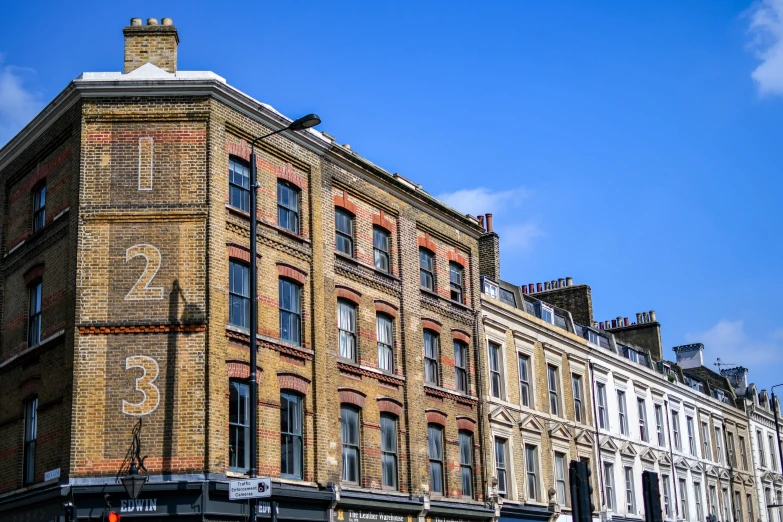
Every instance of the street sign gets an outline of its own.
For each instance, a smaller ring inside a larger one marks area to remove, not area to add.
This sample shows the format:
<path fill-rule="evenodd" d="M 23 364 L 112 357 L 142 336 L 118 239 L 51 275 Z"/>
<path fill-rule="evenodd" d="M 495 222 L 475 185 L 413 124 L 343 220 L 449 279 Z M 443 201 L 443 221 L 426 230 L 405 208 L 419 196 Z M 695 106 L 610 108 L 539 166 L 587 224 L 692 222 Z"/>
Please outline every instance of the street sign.
<path fill-rule="evenodd" d="M 268 476 L 263 478 L 259 478 L 236 480 L 229 481 L 229 500 L 239 500 L 253 498 L 265 498 L 271 496 L 271 480 Z"/>

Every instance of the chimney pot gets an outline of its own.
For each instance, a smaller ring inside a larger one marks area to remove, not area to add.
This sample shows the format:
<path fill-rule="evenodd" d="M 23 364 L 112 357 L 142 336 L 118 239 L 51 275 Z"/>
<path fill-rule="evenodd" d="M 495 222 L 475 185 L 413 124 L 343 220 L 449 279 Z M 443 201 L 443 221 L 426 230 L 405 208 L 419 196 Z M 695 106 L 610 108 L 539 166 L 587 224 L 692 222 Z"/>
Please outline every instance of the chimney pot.
<path fill-rule="evenodd" d="M 527 286 L 522 284 L 521 289 L 522 294 L 527 294 Z"/>
<path fill-rule="evenodd" d="M 130 25 L 133 26 L 140 26 L 142 25 L 142 21 L 141 18 L 132 18 L 130 21 Z"/>
<path fill-rule="evenodd" d="M 550 289 L 550 283 L 548 282 L 544 282 L 543 285 L 544 285 L 544 289 L 545 291 Z"/>
<path fill-rule="evenodd" d="M 649 322 L 649 317 L 647 312 L 643 312 L 642 315 L 643 319 L 643 323 L 645 323 Z"/>
<path fill-rule="evenodd" d="M 556 283 L 557 285 L 557 281 L 556 280 L 552 280 L 550 283 L 550 288 L 554 290 L 555 289 L 557 288 Z"/>
<path fill-rule="evenodd" d="M 533 283 L 530 283 L 528 286 L 530 294 L 535 293 L 535 288 Z"/>
<path fill-rule="evenodd" d="M 152 26 L 157 26 L 158 24 L 158 20 L 155 18 L 148 18 L 147 21 L 147 25 Z"/>
<path fill-rule="evenodd" d="M 161 24 L 164 26 L 172 26 L 173 24 L 173 20 L 170 18 L 166 17 L 161 20 Z"/>
<path fill-rule="evenodd" d="M 605 326 L 604 322 L 600 322 L 599 324 L 599 328 L 602 330 L 604 330 L 604 324 Z"/>
<path fill-rule="evenodd" d="M 616 328 L 617 326 L 617 321 L 616 319 L 612 319 L 611 322 L 612 328 Z"/>
<path fill-rule="evenodd" d="M 572 286 L 573 284 L 573 278 L 571 277 L 566 277 L 566 286 Z"/>
<path fill-rule="evenodd" d="M 559 278 L 558 281 L 558 288 L 563 288 L 566 286 L 565 279 L 563 278 Z"/>
<path fill-rule="evenodd" d="M 626 316 L 623 320 L 624 326 L 629 326 L 629 320 Z"/>
<path fill-rule="evenodd" d="M 493 214 L 491 213 L 487 213 L 486 215 L 487 231 L 489 232 L 493 232 Z"/>
<path fill-rule="evenodd" d="M 485 227 L 485 220 L 484 215 L 480 215 L 477 217 L 479 225 L 482 229 L 486 230 Z"/>
<path fill-rule="evenodd" d="M 655 322 L 657 321 L 656 316 L 656 314 L 654 310 L 651 310 L 649 313 L 650 320 L 651 322 Z"/>
<path fill-rule="evenodd" d="M 642 322 L 642 314 L 640 313 L 636 313 L 636 320 L 637 324 L 641 324 Z"/>
<path fill-rule="evenodd" d="M 541 292 L 543 291 L 543 287 L 541 282 L 537 283 L 537 292 Z"/>

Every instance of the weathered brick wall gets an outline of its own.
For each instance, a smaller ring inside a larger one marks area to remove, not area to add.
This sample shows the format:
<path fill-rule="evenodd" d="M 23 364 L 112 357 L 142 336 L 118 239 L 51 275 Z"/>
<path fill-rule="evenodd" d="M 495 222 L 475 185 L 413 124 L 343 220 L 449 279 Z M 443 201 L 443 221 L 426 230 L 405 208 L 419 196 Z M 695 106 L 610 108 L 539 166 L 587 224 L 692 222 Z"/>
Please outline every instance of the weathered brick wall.
<path fill-rule="evenodd" d="M 4 255 L 0 263 L 0 381 L 3 391 L 0 395 L 0 483 L 0 493 L 22 487 L 23 468 L 24 404 L 33 397 L 38 396 L 38 420 L 34 482 L 43 481 L 43 472 L 60 467 L 65 477 L 69 464 L 72 352 L 75 240 L 76 220 L 72 218 L 77 207 L 79 152 L 79 124 L 80 108 L 79 103 L 58 119 L 0 172 L 0 200 L 3 212 L 2 249 Z M 39 276 L 42 282 L 42 344 L 28 347 L 27 338 L 29 297 L 26 281 Z M 32 189 L 45 182 L 47 187 L 46 220 L 42 229 L 32 233 Z"/>
<path fill-rule="evenodd" d="M 187 98 L 147 98 L 141 99 L 97 99 L 84 104 L 82 141 L 83 153 L 80 195 L 77 318 L 74 383 L 75 397 L 72 475 L 115 475 L 129 446 L 132 427 L 143 416 L 144 453 L 151 457 L 145 462 L 151 473 L 202 470 L 204 466 L 205 379 L 206 263 L 206 183 L 207 177 L 206 100 Z"/>

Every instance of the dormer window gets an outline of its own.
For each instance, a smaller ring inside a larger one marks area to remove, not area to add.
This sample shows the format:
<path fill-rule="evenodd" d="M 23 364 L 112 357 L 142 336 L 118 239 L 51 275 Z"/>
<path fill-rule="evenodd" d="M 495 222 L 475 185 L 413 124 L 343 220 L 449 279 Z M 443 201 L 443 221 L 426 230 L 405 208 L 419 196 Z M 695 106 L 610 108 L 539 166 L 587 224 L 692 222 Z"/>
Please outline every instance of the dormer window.
<path fill-rule="evenodd" d="M 501 301 L 513 307 L 516 307 L 515 297 L 513 293 L 500 287 L 499 292 Z"/>
<path fill-rule="evenodd" d="M 492 298 L 498 299 L 499 288 L 497 284 L 490 280 L 482 276 L 482 292 Z"/>
<path fill-rule="evenodd" d="M 591 330 L 588 330 L 588 341 L 593 344 L 598 345 L 600 344 L 599 337 L 597 333 Z"/>
<path fill-rule="evenodd" d="M 538 302 L 537 305 L 537 314 L 540 319 L 551 324 L 554 324 L 553 320 L 554 318 L 554 308 L 542 302 Z"/>

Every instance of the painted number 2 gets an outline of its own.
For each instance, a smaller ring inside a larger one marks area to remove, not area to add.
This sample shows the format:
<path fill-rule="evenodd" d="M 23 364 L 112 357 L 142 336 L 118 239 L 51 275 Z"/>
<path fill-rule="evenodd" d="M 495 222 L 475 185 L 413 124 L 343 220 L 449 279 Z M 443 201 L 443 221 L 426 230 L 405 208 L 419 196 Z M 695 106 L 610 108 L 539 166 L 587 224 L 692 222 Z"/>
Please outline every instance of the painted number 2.
<path fill-rule="evenodd" d="M 145 269 L 137 281 L 125 297 L 125 300 L 162 300 L 164 291 L 163 287 L 151 287 L 150 284 L 160 268 L 161 262 L 161 255 L 159 250 L 152 245 L 146 244 L 139 244 L 129 247 L 126 251 L 126 262 L 138 256 L 144 257 L 146 261 Z"/>
<path fill-rule="evenodd" d="M 131 403 L 125 400 L 122 401 L 122 410 L 124 414 L 135 416 L 141 416 L 151 414 L 157 407 L 160 400 L 160 396 L 159 389 L 153 384 L 159 373 L 159 367 L 156 361 L 152 358 L 147 356 L 135 355 L 126 358 L 126 369 L 139 368 L 143 371 L 142 375 L 136 378 L 136 384 L 135 389 L 143 395 L 143 400 L 138 403 Z"/>

